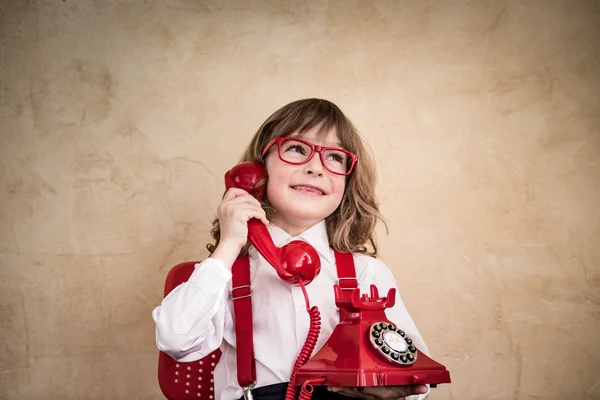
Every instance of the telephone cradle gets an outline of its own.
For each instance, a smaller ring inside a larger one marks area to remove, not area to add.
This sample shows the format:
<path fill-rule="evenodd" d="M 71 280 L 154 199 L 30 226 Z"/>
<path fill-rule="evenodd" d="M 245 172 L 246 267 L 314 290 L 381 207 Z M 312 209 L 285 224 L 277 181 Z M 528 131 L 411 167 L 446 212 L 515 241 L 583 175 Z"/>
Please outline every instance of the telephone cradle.
<path fill-rule="evenodd" d="M 343 317 L 324 346 L 305 364 L 297 372 L 295 385 L 310 389 L 310 385 L 343 386 L 355 387 L 430 384 L 433 388 L 439 384 L 451 382 L 449 371 L 441 364 L 428 357 L 414 346 L 411 338 L 399 327 L 387 319 L 384 310 L 393 306 L 395 302 L 395 288 L 390 289 L 386 297 L 380 297 L 377 288 L 372 284 L 370 288 L 370 296 L 366 294 L 360 295 L 360 288 L 354 288 L 350 296 L 344 295 L 339 285 L 335 285 L 335 301 Z"/>

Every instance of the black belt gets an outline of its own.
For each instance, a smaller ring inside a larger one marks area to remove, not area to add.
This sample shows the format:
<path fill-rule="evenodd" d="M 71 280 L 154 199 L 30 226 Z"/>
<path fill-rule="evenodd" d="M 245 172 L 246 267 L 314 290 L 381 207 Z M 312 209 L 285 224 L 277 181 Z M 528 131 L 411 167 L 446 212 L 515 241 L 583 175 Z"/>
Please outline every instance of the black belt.
<path fill-rule="evenodd" d="M 254 400 L 283 400 L 287 391 L 288 383 L 278 383 L 253 389 L 252 393 Z M 311 400 L 349 400 L 349 397 L 333 392 L 329 392 L 325 386 L 314 386 L 314 391 L 311 397 Z M 243 396 L 238 400 L 244 400 Z M 297 390 L 299 394 L 301 389 Z"/>

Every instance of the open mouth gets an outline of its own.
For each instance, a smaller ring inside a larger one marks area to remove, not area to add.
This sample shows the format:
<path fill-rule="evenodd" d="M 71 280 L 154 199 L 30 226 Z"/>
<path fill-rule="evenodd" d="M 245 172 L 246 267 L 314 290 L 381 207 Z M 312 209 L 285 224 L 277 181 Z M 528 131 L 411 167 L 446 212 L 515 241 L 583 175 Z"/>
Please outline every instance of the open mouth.
<path fill-rule="evenodd" d="M 309 195 L 320 196 L 325 194 L 323 191 L 317 188 L 312 186 L 302 185 L 295 185 L 290 187 L 292 188 L 292 189 Z"/>

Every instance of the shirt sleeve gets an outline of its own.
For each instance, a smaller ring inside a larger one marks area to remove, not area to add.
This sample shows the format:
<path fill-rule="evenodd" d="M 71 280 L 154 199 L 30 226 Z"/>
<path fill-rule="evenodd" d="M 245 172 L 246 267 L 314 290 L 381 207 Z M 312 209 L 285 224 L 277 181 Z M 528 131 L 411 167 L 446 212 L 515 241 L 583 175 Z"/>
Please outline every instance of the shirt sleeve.
<path fill-rule="evenodd" d="M 387 296 L 389 289 L 394 288 L 396 291 L 394 307 L 385 310 L 387 318 L 405 332 L 413 341 L 413 343 L 418 350 L 429 356 L 429 351 L 423 339 L 402 300 L 399 291 L 395 278 L 391 271 L 384 263 L 377 259 L 369 257 L 367 265 L 359 279 L 363 291 L 370 290 L 370 284 L 375 284 L 381 297 Z M 429 395 L 431 390 L 427 384 L 428 390 L 426 394 L 409 396 L 404 399 L 408 400 L 425 400 Z"/>
<path fill-rule="evenodd" d="M 171 291 L 163 300 L 160 305 L 153 310 L 152 314 L 156 327 L 156 342 L 158 349 L 168 354 L 176 360 L 186 362 L 198 360 L 204 357 L 220 347 L 223 337 L 227 310 L 226 303 L 227 288 L 232 276 L 230 271 L 218 260 L 209 258 L 200 263 L 195 265 L 195 269 L 188 281 L 183 283 Z"/>

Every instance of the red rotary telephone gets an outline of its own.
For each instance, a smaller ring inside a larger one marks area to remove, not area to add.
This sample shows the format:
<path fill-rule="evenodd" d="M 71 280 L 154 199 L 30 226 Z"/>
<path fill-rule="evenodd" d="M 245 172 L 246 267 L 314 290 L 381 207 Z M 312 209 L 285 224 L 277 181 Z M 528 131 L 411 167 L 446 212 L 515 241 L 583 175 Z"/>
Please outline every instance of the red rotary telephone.
<path fill-rule="evenodd" d="M 295 399 L 298 388 L 303 387 L 299 399 L 310 399 L 314 385 L 339 386 L 383 386 L 429 384 L 434 387 L 442 383 L 450 383 L 450 375 L 446 368 L 419 351 L 405 332 L 387 319 L 384 310 L 393 306 L 395 302 L 395 289 L 390 289 L 386 297 L 380 298 L 376 286 L 371 285 L 370 296 L 366 294 L 361 296 L 358 288 L 354 289 L 349 297 L 344 295 L 339 285 L 334 286 L 336 304 L 344 316 L 323 348 L 309 360 L 317 340 L 320 329 L 320 316 L 316 307 L 310 308 L 306 291 L 307 310 L 311 316 L 311 324 L 307 340 L 294 367 L 286 395 L 287 400 Z M 317 253 L 307 242 L 293 241 L 281 248 L 275 246 L 266 227 L 259 220 L 253 219 L 248 222 L 248 239 L 261 255 L 272 265 L 283 280 L 303 287 L 314 279 L 320 271 L 320 259 Z M 239 164 L 225 174 L 225 185 L 227 189 L 234 187 L 241 188 L 261 199 L 265 192 L 265 171 L 261 163 L 248 161 Z"/>
<path fill-rule="evenodd" d="M 299 370 L 295 383 L 310 392 L 312 385 L 343 386 L 357 387 L 362 386 L 394 386 L 424 384 L 429 384 L 434 387 L 441 383 L 450 383 L 450 375 L 446 368 L 419 351 L 413 343 L 411 338 L 399 327 L 387 319 L 384 310 L 393 307 L 395 300 L 395 289 L 390 289 L 386 297 L 380 298 L 376 286 L 371 284 L 370 295 L 365 294 L 361 297 L 359 288 L 354 288 L 350 297 L 344 296 L 339 285 L 335 285 L 336 306 L 345 311 L 343 320 L 337 325 L 325 346 L 303 366 Z"/>

